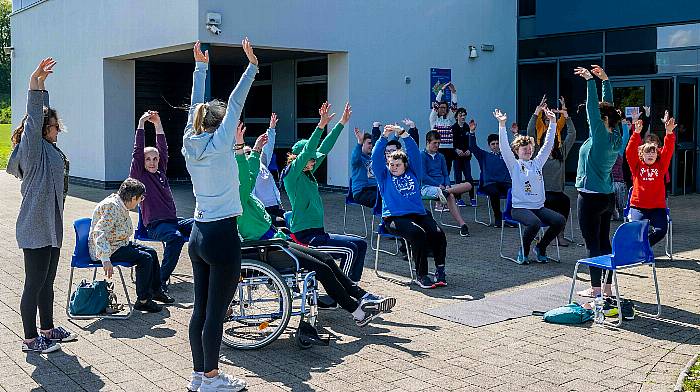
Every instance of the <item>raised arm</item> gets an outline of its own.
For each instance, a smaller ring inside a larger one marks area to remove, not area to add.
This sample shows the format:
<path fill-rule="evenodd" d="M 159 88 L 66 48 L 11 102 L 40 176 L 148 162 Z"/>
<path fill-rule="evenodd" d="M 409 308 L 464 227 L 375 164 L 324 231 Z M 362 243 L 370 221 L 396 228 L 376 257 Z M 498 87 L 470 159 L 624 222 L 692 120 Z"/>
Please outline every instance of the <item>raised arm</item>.
<path fill-rule="evenodd" d="M 664 139 L 664 145 L 663 149 L 660 153 L 659 159 L 660 159 L 662 175 L 666 173 L 671 162 L 675 147 L 675 137 L 674 130 L 676 126 L 675 119 L 672 117 L 668 118 L 668 114 L 664 117 L 667 118 L 664 125 L 665 125 L 666 133 Z"/>
<path fill-rule="evenodd" d="M 185 129 L 186 133 L 192 131 L 194 120 L 194 115 L 197 104 L 204 103 L 205 85 L 209 60 L 208 50 L 204 52 L 201 51 L 201 45 L 198 40 L 195 44 L 193 49 L 195 62 L 195 69 L 193 73 L 193 83 L 187 123 Z"/>
<path fill-rule="evenodd" d="M 337 140 L 344 127 L 349 120 L 352 113 L 351 106 L 347 103 L 346 103 L 341 119 L 336 125 L 328 134 L 318 148 L 318 152 L 326 155 L 330 152 Z"/>
<path fill-rule="evenodd" d="M 408 170 L 412 172 L 417 177 L 415 178 L 421 179 L 423 175 L 423 170 L 421 158 L 419 148 L 415 141 L 410 136 L 407 131 L 403 131 L 399 136 L 403 139 L 407 154 L 409 163 Z"/>
<path fill-rule="evenodd" d="M 301 175 L 309 160 L 316 157 L 316 154 L 323 130 L 336 114 L 334 113 L 330 114 L 331 105 L 327 102 L 324 102 L 319 110 L 319 115 L 320 119 L 318 125 L 311 135 L 308 141 L 302 150 L 289 166 L 289 169 L 285 177 L 285 181 L 293 181 L 297 176 Z"/>
<path fill-rule="evenodd" d="M 276 113 L 272 113 L 270 120 L 269 127 L 267 130 L 268 141 L 262 149 L 260 160 L 264 163 L 266 167 L 269 167 L 274 153 L 274 149 L 276 138 L 276 127 L 278 120 Z"/>
<path fill-rule="evenodd" d="M 378 184 L 381 184 L 386 178 L 388 174 L 388 169 L 386 163 L 385 150 L 388 140 L 386 137 L 380 137 L 375 143 L 371 155 L 371 165 L 372 171 L 376 179 Z"/>
<path fill-rule="evenodd" d="M 641 131 L 641 127 L 635 127 L 634 131 L 634 135 L 630 136 L 629 142 L 627 144 L 625 151 L 626 158 L 632 173 L 636 173 L 641 162 L 638 153 L 638 149 L 641 144 L 641 139 L 640 135 Z"/>
<path fill-rule="evenodd" d="M 594 141 L 601 139 L 607 138 L 607 132 L 604 125 L 602 122 L 600 111 L 598 107 L 598 96 L 596 84 L 590 71 L 581 67 L 575 68 L 575 74 L 587 80 L 587 90 L 586 111 L 588 119 L 590 136 Z"/>
<path fill-rule="evenodd" d="M 456 111 L 458 107 L 458 101 L 456 88 L 453 83 L 449 82 L 448 86 L 451 91 L 451 105 L 448 112 L 447 117 L 451 122 L 455 122 L 456 121 L 455 117 Z"/>
<path fill-rule="evenodd" d="M 625 155 L 625 150 L 630 138 L 630 128 L 625 119 L 624 118 L 621 124 L 622 130 L 622 140 L 618 154 L 622 156 Z"/>
<path fill-rule="evenodd" d="M 44 80 L 51 74 L 56 63 L 53 59 L 49 57 L 41 61 L 30 77 L 26 111 L 27 115 L 24 126 L 24 132 L 21 139 L 22 150 L 25 157 L 31 162 L 37 162 L 41 157 L 41 143 L 43 136 L 43 126 L 44 122 L 43 107 L 45 102 L 48 102 L 48 92 L 44 90 Z"/>
<path fill-rule="evenodd" d="M 136 129 L 130 169 L 130 177 L 140 179 L 145 170 L 145 159 L 144 155 L 145 141 L 145 132 L 144 128 L 146 120 L 151 116 L 150 112 L 144 112 L 140 118 Z"/>
<path fill-rule="evenodd" d="M 258 61 L 254 54 L 250 43 L 246 37 L 242 43 L 243 48 L 248 58 L 249 63 L 238 83 L 231 93 L 228 100 L 227 110 L 220 126 L 214 133 L 213 138 L 213 145 L 216 150 L 230 150 L 234 144 L 235 132 L 235 126 L 238 122 L 246 99 L 253 82 L 258 69 Z"/>
<path fill-rule="evenodd" d="M 498 120 L 499 126 L 499 141 L 501 154 L 504 160 L 509 171 L 511 171 L 517 160 L 511 148 L 509 143 L 508 138 L 506 127 L 507 115 L 498 109 L 494 109 L 494 117 Z"/>
<path fill-rule="evenodd" d="M 550 155 L 554 145 L 554 140 L 556 136 L 556 126 L 557 128 L 555 113 L 548 109 L 545 109 L 544 113 L 549 119 L 549 126 L 546 133 L 545 140 L 538 153 L 534 160 L 537 167 L 542 168 L 545 162 L 546 162 Z"/>
<path fill-rule="evenodd" d="M 363 132 L 358 128 L 354 128 L 354 134 L 356 138 L 357 142 L 353 148 L 351 155 L 350 164 L 351 162 L 351 168 L 360 168 L 364 167 L 364 165 L 361 158 L 362 152 L 363 136 Z"/>
<path fill-rule="evenodd" d="M 536 106 L 535 110 L 528 123 L 526 132 L 529 137 L 537 138 L 537 128 L 540 121 L 539 117 L 542 111 L 546 106 L 546 93 L 542 98 L 540 103 Z"/>
<path fill-rule="evenodd" d="M 574 145 L 576 140 L 576 130 L 573 122 L 570 117 L 566 117 L 567 132 L 567 136 L 564 141 L 563 157 L 565 160 Z"/>
<path fill-rule="evenodd" d="M 244 137 L 246 129 L 240 121 L 236 130 L 235 140 L 236 144 L 234 148 L 236 162 L 237 162 L 239 178 L 239 188 L 240 200 L 242 204 L 245 204 L 249 199 L 256 180 L 257 172 L 255 177 L 251 175 L 248 161 L 244 153 L 244 146 L 245 142 Z"/>

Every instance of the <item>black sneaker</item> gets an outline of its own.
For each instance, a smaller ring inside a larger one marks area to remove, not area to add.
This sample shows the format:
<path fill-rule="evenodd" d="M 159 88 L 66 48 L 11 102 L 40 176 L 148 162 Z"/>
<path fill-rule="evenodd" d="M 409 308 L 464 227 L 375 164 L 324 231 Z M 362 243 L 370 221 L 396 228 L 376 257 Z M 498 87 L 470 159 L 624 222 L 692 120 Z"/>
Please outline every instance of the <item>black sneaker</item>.
<path fill-rule="evenodd" d="M 134 306 L 134 309 L 140 311 L 144 311 L 150 313 L 154 313 L 162 311 L 162 306 L 149 299 L 145 302 L 142 302 L 138 300 Z"/>
<path fill-rule="evenodd" d="M 462 225 L 460 229 L 460 236 L 464 237 L 468 237 L 470 236 L 469 229 L 466 223 Z"/>
<path fill-rule="evenodd" d="M 167 293 L 162 291 L 158 293 L 154 295 L 153 294 L 152 300 L 167 304 L 171 304 L 175 302 L 175 299 L 167 294 Z"/>
<path fill-rule="evenodd" d="M 436 286 L 432 279 L 429 276 L 425 275 L 423 276 L 418 276 L 416 280 L 414 282 L 420 287 L 426 289 L 432 289 L 436 288 Z"/>
<path fill-rule="evenodd" d="M 623 298 L 621 307 L 622 311 L 622 316 L 624 320 L 633 320 L 635 317 L 635 313 L 636 313 L 633 301 Z M 608 297 L 605 301 L 612 307 L 617 308 L 617 299 Z"/>
<path fill-rule="evenodd" d="M 22 347 L 22 351 L 27 352 L 35 352 L 39 353 L 44 354 L 56 351 L 62 349 L 60 344 L 45 337 L 40 335 L 29 343 L 23 342 Z"/>
<path fill-rule="evenodd" d="M 68 342 L 77 340 L 78 335 L 74 333 L 69 331 L 62 327 L 55 327 L 49 331 L 48 335 L 45 335 L 46 338 L 52 341 L 57 342 Z"/>
<path fill-rule="evenodd" d="M 494 228 L 501 228 L 502 226 L 502 222 L 495 222 L 493 225 Z"/>
<path fill-rule="evenodd" d="M 437 267 L 435 275 L 436 280 L 435 285 L 437 287 L 443 287 L 447 286 L 445 270 L 444 266 L 440 267 Z"/>

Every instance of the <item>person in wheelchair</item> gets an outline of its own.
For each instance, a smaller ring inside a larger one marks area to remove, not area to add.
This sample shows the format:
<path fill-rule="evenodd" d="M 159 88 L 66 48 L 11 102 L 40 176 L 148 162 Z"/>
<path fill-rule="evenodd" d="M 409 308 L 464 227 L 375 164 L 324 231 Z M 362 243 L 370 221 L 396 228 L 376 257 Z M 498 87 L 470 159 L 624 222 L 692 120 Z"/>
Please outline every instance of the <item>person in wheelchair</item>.
<path fill-rule="evenodd" d="M 268 134 L 262 134 L 257 139 L 251 153 L 247 156 L 240 150 L 236 151 L 240 185 L 239 191 L 243 210 L 237 221 L 239 232 L 244 241 L 269 240 L 275 238 L 283 239 L 287 241 L 291 253 L 298 259 L 299 265 L 303 269 L 316 272 L 316 277 L 321 283 L 326 291 L 342 308 L 351 313 L 356 324 L 361 327 L 366 325 L 379 314 L 390 310 L 397 303 L 394 297 L 383 297 L 367 292 L 354 283 L 340 270 L 332 256 L 308 247 L 301 246 L 289 240 L 289 237 L 274 225 L 271 217 L 260 200 L 251 192 L 259 172 L 261 151 L 268 141 Z M 267 256 L 269 262 L 289 260 L 288 255 L 281 251 L 270 251 Z M 240 127 L 235 138 L 237 144 L 244 143 L 245 127 Z"/>

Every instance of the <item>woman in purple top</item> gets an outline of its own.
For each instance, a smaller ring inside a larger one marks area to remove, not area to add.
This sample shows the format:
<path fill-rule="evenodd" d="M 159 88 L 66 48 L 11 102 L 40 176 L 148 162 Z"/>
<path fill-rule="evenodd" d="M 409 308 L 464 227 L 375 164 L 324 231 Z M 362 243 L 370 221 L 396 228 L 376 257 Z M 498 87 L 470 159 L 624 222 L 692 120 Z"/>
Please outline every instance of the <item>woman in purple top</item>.
<path fill-rule="evenodd" d="M 162 291 L 167 297 L 167 283 L 178 262 L 181 250 L 191 231 L 193 218 L 186 219 L 178 218 L 176 214 L 176 208 L 167 177 L 168 147 L 162 124 L 158 112 L 154 111 L 147 111 L 140 117 L 135 136 L 135 140 L 129 177 L 140 180 L 146 187 L 145 199 L 141 204 L 141 218 L 150 238 L 164 243 L 164 249 L 162 265 L 160 271 L 160 278 Z M 154 125 L 156 136 L 156 147 L 145 147 L 145 122 L 149 122 Z"/>

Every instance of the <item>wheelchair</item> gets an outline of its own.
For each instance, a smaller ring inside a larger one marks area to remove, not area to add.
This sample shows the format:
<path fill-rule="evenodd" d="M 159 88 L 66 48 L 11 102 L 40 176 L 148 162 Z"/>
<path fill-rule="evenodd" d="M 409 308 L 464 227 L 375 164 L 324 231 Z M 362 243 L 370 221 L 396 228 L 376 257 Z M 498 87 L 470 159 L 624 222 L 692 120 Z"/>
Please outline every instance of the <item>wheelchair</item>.
<path fill-rule="evenodd" d="M 291 317 L 300 316 L 300 323 L 295 335 L 296 344 L 304 350 L 319 342 L 315 327 L 318 315 L 318 287 L 314 271 L 304 271 L 299 266 L 298 260 L 290 251 L 286 241 L 279 239 L 256 241 L 246 241 L 241 244 L 241 252 L 242 256 L 240 280 L 224 322 L 222 341 L 227 345 L 235 349 L 248 350 L 259 349 L 275 341 L 286 329 Z M 285 253 L 289 258 L 283 262 L 268 260 L 269 253 L 279 251 Z"/>

